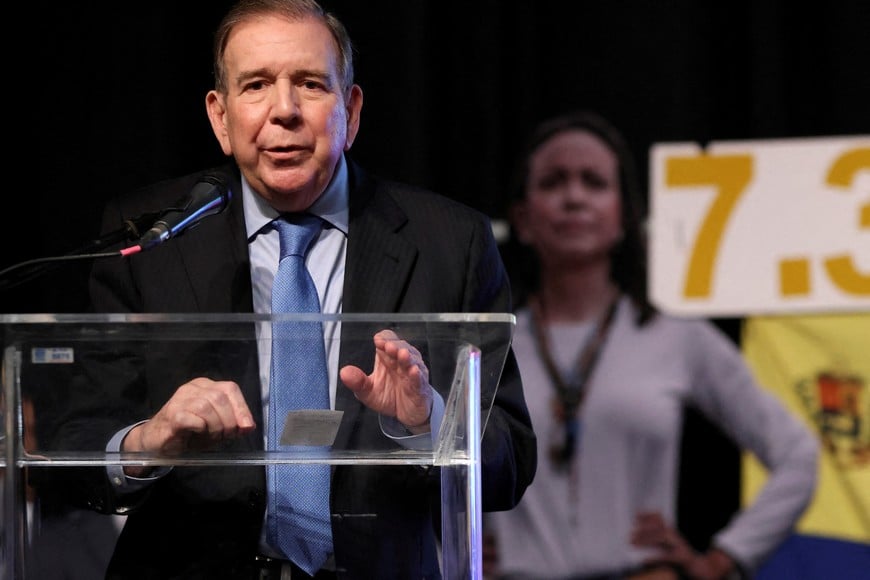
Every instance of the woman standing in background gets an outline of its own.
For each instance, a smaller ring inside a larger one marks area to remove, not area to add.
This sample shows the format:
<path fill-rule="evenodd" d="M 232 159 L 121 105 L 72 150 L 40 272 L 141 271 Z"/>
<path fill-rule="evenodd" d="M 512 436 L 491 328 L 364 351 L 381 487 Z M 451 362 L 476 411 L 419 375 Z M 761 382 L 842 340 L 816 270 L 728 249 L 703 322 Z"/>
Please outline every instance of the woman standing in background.
<path fill-rule="evenodd" d="M 814 435 L 776 400 L 757 385 L 734 343 L 708 320 L 676 318 L 656 311 L 647 299 L 644 242 L 640 201 L 631 156 L 621 136 L 607 121 L 592 113 L 580 112 L 544 121 L 532 134 L 519 165 L 510 217 L 516 239 L 532 251 L 534 270 L 524 282 L 531 283 L 527 297 L 517 287 L 517 325 L 513 343 L 526 389 L 526 396 L 538 438 L 539 470 L 516 509 L 486 515 L 485 534 L 494 538 L 494 560 L 487 560 L 487 575 L 504 579 L 669 578 L 715 579 L 749 576 L 786 537 L 812 498 L 816 483 L 817 445 Z M 683 410 L 693 406 L 744 450 L 753 452 L 770 471 L 768 482 L 754 503 L 737 513 L 714 537 L 708 551 L 697 553 L 676 528 L 676 506 Z"/>

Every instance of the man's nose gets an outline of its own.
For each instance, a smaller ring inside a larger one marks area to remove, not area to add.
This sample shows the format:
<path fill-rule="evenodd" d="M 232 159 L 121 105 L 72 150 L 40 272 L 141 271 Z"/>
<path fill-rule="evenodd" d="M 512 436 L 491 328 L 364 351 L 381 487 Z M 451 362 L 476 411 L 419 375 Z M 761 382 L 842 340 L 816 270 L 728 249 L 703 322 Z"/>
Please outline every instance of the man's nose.
<path fill-rule="evenodd" d="M 272 104 L 272 115 L 274 120 L 286 120 L 294 118 L 300 113 L 297 93 L 291 82 L 280 80 L 273 85 Z"/>

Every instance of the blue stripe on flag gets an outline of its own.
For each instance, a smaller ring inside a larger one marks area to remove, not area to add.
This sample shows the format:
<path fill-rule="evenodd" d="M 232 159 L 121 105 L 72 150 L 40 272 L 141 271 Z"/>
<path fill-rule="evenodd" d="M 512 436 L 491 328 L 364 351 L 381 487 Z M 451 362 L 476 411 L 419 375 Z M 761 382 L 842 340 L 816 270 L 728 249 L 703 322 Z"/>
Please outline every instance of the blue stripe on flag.
<path fill-rule="evenodd" d="M 870 545 L 823 537 L 794 534 L 784 542 L 759 569 L 756 580 L 870 580 Z"/>

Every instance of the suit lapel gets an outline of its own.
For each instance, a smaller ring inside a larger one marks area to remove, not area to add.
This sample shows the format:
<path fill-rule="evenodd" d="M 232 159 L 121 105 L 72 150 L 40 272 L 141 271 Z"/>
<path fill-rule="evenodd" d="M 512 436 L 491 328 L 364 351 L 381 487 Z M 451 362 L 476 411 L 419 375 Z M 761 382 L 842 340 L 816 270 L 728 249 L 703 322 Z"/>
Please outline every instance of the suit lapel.
<path fill-rule="evenodd" d="M 244 217 L 240 178 L 237 171 L 227 169 L 233 179 L 231 186 L 232 197 L 228 208 L 220 214 L 207 218 L 194 228 L 172 242 L 184 269 L 199 313 L 253 313 L 253 299 L 250 271 L 250 262 Z M 257 425 L 262 426 L 262 403 L 258 371 L 259 365 L 256 348 L 244 349 L 239 345 L 226 356 L 233 359 L 233 378 L 239 383 Z M 259 448 L 262 444 L 262 431 L 258 428 L 255 434 L 246 437 L 246 441 L 256 441 L 251 448 Z M 250 338 L 245 344 L 256 346 L 256 336 L 252 326 Z"/>
<path fill-rule="evenodd" d="M 199 312 L 253 312 L 253 305 L 248 250 L 240 180 L 237 172 L 231 172 L 234 178 L 231 187 L 232 197 L 228 208 L 220 214 L 203 220 L 197 227 L 179 237 L 175 242 L 189 280 Z"/>
<path fill-rule="evenodd" d="M 419 251 L 400 234 L 407 221 L 407 216 L 389 195 L 379 190 L 374 181 L 365 175 L 359 167 L 350 162 L 351 177 L 350 214 L 345 278 L 343 293 L 343 313 L 388 313 L 401 311 L 404 290 Z M 357 430 L 362 406 L 349 389 L 339 385 L 336 398 L 336 408 L 345 412 L 343 427 L 338 433 L 335 444 L 338 449 L 347 449 L 352 434 Z M 343 341 L 340 356 L 340 367 L 350 363 L 370 372 L 374 354 L 372 344 L 353 345 Z M 372 334 L 381 328 L 372 326 Z"/>
<path fill-rule="evenodd" d="M 379 190 L 373 180 L 364 175 L 359 168 L 351 164 L 352 186 L 345 282 L 343 292 L 343 312 L 396 312 L 400 310 L 403 296 L 402 292 L 419 251 L 403 237 L 400 232 L 407 222 L 407 216 L 391 197 Z"/>

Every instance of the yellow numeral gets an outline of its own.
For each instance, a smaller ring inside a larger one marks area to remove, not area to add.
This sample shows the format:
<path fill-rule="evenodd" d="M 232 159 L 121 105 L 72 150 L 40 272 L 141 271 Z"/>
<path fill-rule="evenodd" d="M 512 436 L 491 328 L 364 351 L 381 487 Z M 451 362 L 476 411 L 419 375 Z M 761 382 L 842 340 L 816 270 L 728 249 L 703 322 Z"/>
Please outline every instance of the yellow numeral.
<path fill-rule="evenodd" d="M 870 274 L 863 274 L 856 269 L 850 255 L 843 254 L 830 257 L 823 261 L 826 270 L 832 282 L 845 292 L 854 295 L 870 296 Z M 829 170 L 826 181 L 832 186 L 845 188 L 851 186 L 856 173 L 862 170 L 870 170 L 870 148 L 857 148 L 844 153 L 834 162 Z M 870 229 L 870 201 L 861 207 L 859 219 L 859 227 Z"/>
<path fill-rule="evenodd" d="M 702 154 L 696 157 L 677 157 L 668 159 L 666 165 L 666 183 L 669 187 L 710 185 L 718 187 L 718 192 L 701 225 L 690 258 L 684 289 L 684 296 L 688 298 L 704 298 L 710 296 L 714 267 L 718 250 L 728 221 L 740 196 L 744 193 L 753 176 L 753 158 L 749 155 L 728 155 L 714 156 Z"/>

